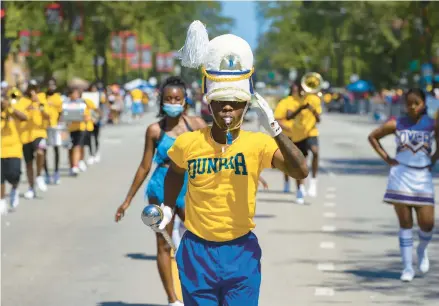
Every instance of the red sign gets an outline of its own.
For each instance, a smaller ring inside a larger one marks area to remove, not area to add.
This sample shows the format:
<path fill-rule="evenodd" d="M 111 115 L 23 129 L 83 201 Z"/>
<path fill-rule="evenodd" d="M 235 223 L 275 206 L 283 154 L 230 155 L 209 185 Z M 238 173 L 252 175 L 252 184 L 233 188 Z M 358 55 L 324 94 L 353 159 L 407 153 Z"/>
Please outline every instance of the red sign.
<path fill-rule="evenodd" d="M 1 19 L 3 19 L 5 15 L 5 9 L 1 9 Z"/>
<path fill-rule="evenodd" d="M 46 5 L 45 10 L 46 20 L 47 24 L 52 25 L 58 26 L 61 24 L 62 20 L 62 16 L 61 5 L 58 3 L 53 3 Z"/>
<path fill-rule="evenodd" d="M 39 31 L 32 31 L 32 45 L 34 52 L 35 50 L 34 56 L 40 56 L 42 55 L 42 51 L 40 46 L 41 36 L 41 32 Z"/>
<path fill-rule="evenodd" d="M 81 3 L 77 3 L 77 6 L 75 15 L 73 18 L 71 25 L 71 32 L 75 33 L 76 39 L 77 40 L 83 40 L 84 30 L 84 11 L 83 7 Z"/>
<path fill-rule="evenodd" d="M 137 51 L 137 37 L 135 33 L 134 32 L 126 31 L 122 33 L 122 34 L 124 42 L 125 52 L 125 56 L 126 58 L 130 58 L 136 55 Z"/>
<path fill-rule="evenodd" d="M 142 45 L 141 48 L 141 68 L 148 69 L 152 68 L 152 61 L 151 46 L 149 45 Z"/>
<path fill-rule="evenodd" d="M 26 30 L 23 30 L 19 32 L 19 54 L 23 56 L 29 56 L 30 54 L 31 41 L 30 34 L 31 34 L 30 31 Z"/>
<path fill-rule="evenodd" d="M 130 58 L 130 67 L 133 69 L 138 69 L 140 66 L 140 50 L 137 50 L 135 54 L 135 55 Z"/>

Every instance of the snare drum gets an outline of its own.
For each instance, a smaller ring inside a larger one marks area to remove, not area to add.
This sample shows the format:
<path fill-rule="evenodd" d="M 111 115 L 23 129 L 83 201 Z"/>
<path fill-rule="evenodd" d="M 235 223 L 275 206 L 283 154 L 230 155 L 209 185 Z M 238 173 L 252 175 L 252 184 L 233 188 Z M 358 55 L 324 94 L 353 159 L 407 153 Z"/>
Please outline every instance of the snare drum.
<path fill-rule="evenodd" d="M 86 103 L 76 102 L 72 102 L 68 103 L 63 103 L 63 110 L 62 115 L 64 123 L 65 122 L 80 122 L 84 121 L 84 115 L 86 107 Z"/>
<path fill-rule="evenodd" d="M 70 134 L 67 128 L 63 125 L 59 125 L 56 127 L 49 127 L 47 130 L 47 145 L 50 146 L 61 146 L 68 147 L 71 141 L 70 136 Z"/>

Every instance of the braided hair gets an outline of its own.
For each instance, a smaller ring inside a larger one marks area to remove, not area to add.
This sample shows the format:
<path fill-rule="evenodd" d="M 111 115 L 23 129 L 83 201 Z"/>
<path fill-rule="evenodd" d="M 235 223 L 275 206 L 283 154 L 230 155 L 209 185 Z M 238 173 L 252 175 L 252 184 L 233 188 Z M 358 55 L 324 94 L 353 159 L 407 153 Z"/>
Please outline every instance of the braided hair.
<path fill-rule="evenodd" d="M 159 99 L 160 104 L 159 105 L 159 110 L 158 117 L 163 117 L 167 114 L 163 111 L 164 100 L 163 102 L 164 92 L 167 86 L 168 87 L 176 87 L 182 89 L 183 92 L 186 99 L 186 85 L 182 78 L 177 76 L 171 76 L 166 79 L 163 83 L 160 88 Z"/>

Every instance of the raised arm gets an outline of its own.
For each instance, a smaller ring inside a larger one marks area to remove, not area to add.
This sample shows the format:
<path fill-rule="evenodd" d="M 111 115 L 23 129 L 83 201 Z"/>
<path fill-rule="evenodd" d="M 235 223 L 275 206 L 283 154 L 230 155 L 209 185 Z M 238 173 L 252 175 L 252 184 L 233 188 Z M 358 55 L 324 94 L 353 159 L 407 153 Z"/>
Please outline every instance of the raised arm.
<path fill-rule="evenodd" d="M 303 179 L 307 177 L 309 172 L 306 162 L 306 159 L 302 153 L 292 141 L 289 137 L 282 133 L 274 138 L 279 148 L 273 156 L 272 165 L 276 168 L 280 170 L 289 176 L 297 180 Z"/>

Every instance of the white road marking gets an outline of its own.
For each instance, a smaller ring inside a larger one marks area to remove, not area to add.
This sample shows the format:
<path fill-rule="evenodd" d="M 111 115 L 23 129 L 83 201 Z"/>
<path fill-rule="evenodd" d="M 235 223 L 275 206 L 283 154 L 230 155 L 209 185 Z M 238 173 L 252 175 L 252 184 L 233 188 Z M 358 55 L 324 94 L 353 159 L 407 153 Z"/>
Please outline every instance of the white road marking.
<path fill-rule="evenodd" d="M 334 218 L 336 217 L 336 213 L 334 212 L 324 212 L 323 216 L 326 218 Z"/>
<path fill-rule="evenodd" d="M 328 225 L 324 225 L 326 226 L 322 226 L 322 231 L 325 232 L 334 232 L 336 231 L 336 227 L 334 226 Z"/>
<path fill-rule="evenodd" d="M 320 244 L 320 248 L 325 249 L 333 249 L 335 248 L 335 244 L 334 242 L 326 241 L 325 242 L 321 242 Z"/>
<path fill-rule="evenodd" d="M 314 295 L 317 296 L 334 296 L 335 292 L 332 288 L 326 287 L 317 287 L 319 288 L 315 288 L 315 292 Z"/>
<path fill-rule="evenodd" d="M 330 194 L 326 194 L 325 198 L 328 199 L 333 199 L 337 196 L 335 194 L 329 193 Z"/>
<path fill-rule="evenodd" d="M 331 192 L 335 192 L 336 190 L 336 188 L 334 187 L 329 187 L 325 190 L 329 193 Z"/>
<path fill-rule="evenodd" d="M 320 271 L 334 271 L 335 269 L 335 267 L 333 263 L 320 263 L 317 265 L 317 269 Z"/>
<path fill-rule="evenodd" d="M 322 205 L 325 207 L 335 207 L 336 205 L 336 203 L 332 202 L 326 202 Z"/>

